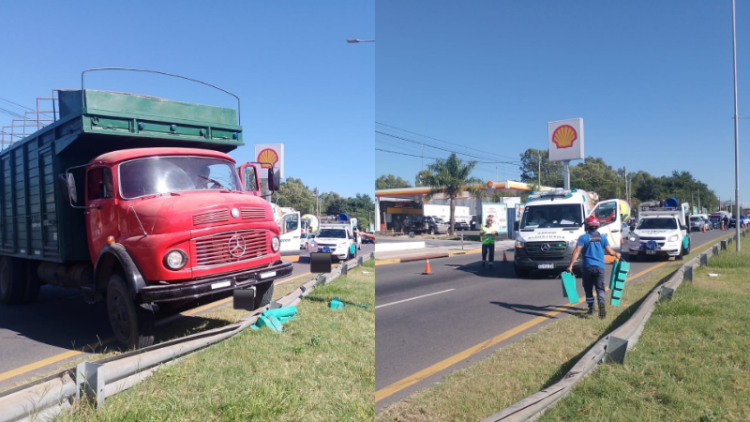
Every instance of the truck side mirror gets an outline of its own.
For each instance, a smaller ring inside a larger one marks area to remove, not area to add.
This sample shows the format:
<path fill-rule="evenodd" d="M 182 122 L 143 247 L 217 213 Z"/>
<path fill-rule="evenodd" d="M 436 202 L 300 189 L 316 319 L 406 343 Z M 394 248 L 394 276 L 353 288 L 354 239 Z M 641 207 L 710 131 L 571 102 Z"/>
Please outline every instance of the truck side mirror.
<path fill-rule="evenodd" d="M 256 169 L 255 165 L 249 164 L 243 164 L 241 167 L 240 175 L 243 185 L 244 191 L 249 192 L 255 192 L 259 191 Z"/>
<path fill-rule="evenodd" d="M 78 202 L 77 195 L 77 191 L 74 177 L 72 173 L 67 173 L 66 177 L 66 181 L 68 193 L 72 206 L 73 205 Z"/>
<path fill-rule="evenodd" d="M 278 190 L 280 185 L 280 169 L 274 168 L 276 167 L 272 167 L 268 169 L 268 187 L 269 191 L 273 192 Z"/>

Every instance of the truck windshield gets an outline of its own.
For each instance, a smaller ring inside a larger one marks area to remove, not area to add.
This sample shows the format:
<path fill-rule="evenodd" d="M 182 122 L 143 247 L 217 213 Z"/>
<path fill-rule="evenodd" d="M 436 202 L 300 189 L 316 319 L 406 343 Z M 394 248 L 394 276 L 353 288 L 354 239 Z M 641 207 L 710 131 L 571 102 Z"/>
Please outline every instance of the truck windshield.
<path fill-rule="evenodd" d="M 317 234 L 317 238 L 337 238 L 346 239 L 346 234 L 345 230 L 339 229 L 321 229 L 318 235 Z"/>
<path fill-rule="evenodd" d="M 675 219 L 671 218 L 646 218 L 641 220 L 638 226 L 638 229 L 647 230 L 653 230 L 657 229 L 666 230 L 672 230 L 677 228 L 677 224 Z"/>
<path fill-rule="evenodd" d="M 544 228 L 567 227 L 579 227 L 583 222 L 581 205 L 577 204 L 552 204 L 548 205 L 526 206 L 524 212 L 521 222 L 520 228 Z"/>
<path fill-rule="evenodd" d="M 239 182 L 232 163 L 222 159 L 206 157 L 188 157 L 166 156 L 137 159 L 125 162 L 119 165 L 119 184 L 121 196 L 125 199 L 132 199 L 149 195 L 169 193 L 215 189 L 234 191 L 240 191 Z"/>

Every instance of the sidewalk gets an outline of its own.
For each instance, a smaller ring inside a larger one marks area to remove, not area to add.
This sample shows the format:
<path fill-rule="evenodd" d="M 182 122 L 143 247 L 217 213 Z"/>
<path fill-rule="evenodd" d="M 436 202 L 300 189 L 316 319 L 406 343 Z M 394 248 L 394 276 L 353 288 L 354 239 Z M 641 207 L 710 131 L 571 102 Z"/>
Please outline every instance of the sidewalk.
<path fill-rule="evenodd" d="M 424 248 L 393 251 L 375 252 L 376 265 L 382 265 L 394 263 L 447 257 L 466 254 L 481 253 L 481 245 L 477 243 L 473 243 L 470 245 L 465 245 L 463 250 L 459 247 L 428 247 Z M 495 247 L 496 258 L 498 253 L 502 254 L 503 251 L 511 250 L 514 246 L 514 241 L 510 240 L 496 242 Z"/>

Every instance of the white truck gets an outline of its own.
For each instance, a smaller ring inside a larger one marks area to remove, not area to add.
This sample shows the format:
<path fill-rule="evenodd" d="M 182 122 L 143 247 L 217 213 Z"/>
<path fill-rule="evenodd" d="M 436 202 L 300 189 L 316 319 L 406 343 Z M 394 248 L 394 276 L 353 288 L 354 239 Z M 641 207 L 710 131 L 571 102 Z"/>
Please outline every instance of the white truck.
<path fill-rule="evenodd" d="M 282 256 L 299 255 L 301 247 L 301 236 L 302 230 L 300 214 L 301 213 L 289 207 L 279 207 L 277 204 L 271 203 L 272 210 L 274 215 L 274 221 L 278 224 L 280 231 L 280 252 Z"/>
<path fill-rule="evenodd" d="M 690 253 L 691 246 L 689 228 L 685 222 L 684 204 L 679 207 L 664 207 L 657 203 L 642 203 L 639 208 L 638 223 L 636 228 L 631 234 L 628 240 L 630 261 L 636 261 L 644 256 L 673 257 L 680 260 L 686 255 Z"/>
<path fill-rule="evenodd" d="M 605 200 L 595 203 L 596 195 L 582 190 L 566 190 L 558 188 L 546 192 L 532 193 L 528 199 L 516 235 L 514 262 L 514 269 L 517 277 L 526 278 L 532 270 L 553 270 L 560 272 L 568 267 L 579 237 L 585 233 L 584 222 L 589 215 L 594 215 L 602 222 L 599 231 L 614 250 L 620 251 L 622 242 L 622 227 L 629 215 L 629 208 L 625 202 L 617 199 Z M 575 273 L 580 274 L 582 261 L 579 257 L 573 268 Z"/>
<path fill-rule="evenodd" d="M 320 225 L 319 230 L 315 238 L 310 242 L 310 251 L 323 252 L 330 252 L 333 259 L 344 260 L 348 260 L 356 256 L 357 252 L 357 246 L 354 238 L 352 221 L 347 222 L 340 222 Z"/>

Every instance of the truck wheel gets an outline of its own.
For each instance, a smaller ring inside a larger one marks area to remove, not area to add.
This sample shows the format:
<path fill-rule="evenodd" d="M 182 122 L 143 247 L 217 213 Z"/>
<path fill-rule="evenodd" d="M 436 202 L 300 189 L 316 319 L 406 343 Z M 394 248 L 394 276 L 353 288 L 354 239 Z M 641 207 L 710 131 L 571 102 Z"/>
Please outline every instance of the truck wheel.
<path fill-rule="evenodd" d="M 274 283 L 275 282 L 271 281 L 266 283 L 256 285 L 256 295 L 254 301 L 255 309 L 268 305 L 272 299 L 274 288 Z"/>
<path fill-rule="evenodd" d="M 16 305 L 24 302 L 26 290 L 26 278 L 23 270 L 23 266 L 21 261 L 15 258 L 5 256 L 0 259 L 0 301 L 6 305 Z"/>
<path fill-rule="evenodd" d="M 143 304 L 139 305 L 130 299 L 130 294 L 121 274 L 115 274 L 110 277 L 107 289 L 107 307 L 110 323 L 118 343 L 127 349 L 138 349 L 152 345 L 154 341 L 153 331 L 154 319 L 152 304 Z"/>
<path fill-rule="evenodd" d="M 514 271 L 517 276 L 521 278 L 525 278 L 529 276 L 530 271 L 526 269 L 524 269 L 516 265 L 514 265 Z"/>
<path fill-rule="evenodd" d="M 435 230 L 434 228 L 430 228 L 429 233 L 431 235 L 435 235 Z"/>

